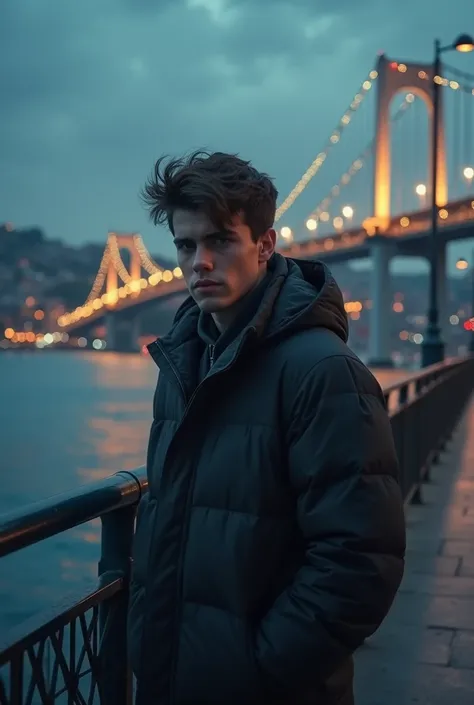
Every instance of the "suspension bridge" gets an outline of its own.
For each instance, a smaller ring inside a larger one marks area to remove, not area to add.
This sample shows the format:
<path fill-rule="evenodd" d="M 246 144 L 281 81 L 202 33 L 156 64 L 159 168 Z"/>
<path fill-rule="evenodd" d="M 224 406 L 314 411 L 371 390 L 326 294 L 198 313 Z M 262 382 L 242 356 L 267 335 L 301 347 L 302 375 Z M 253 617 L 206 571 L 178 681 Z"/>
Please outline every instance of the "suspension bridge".
<path fill-rule="evenodd" d="M 370 257 L 372 261 L 372 308 L 370 312 L 369 357 L 374 366 L 390 364 L 387 315 L 390 305 L 390 261 L 395 257 L 428 257 L 431 228 L 430 193 L 427 176 L 430 172 L 429 148 L 435 83 L 439 86 L 440 118 L 438 126 L 437 183 L 439 276 L 441 324 L 446 325 L 446 248 L 449 242 L 474 236 L 474 154 L 472 150 L 474 76 L 444 64 L 442 75 L 435 74 L 433 65 L 396 61 L 381 54 L 346 108 L 324 146 L 277 209 L 276 222 L 279 229 L 279 250 L 288 257 L 317 258 L 333 263 Z M 85 330 L 105 319 L 109 342 L 115 340 L 118 325 L 126 326 L 133 338 L 136 332 L 133 323 L 142 307 L 151 301 L 185 294 L 185 286 L 180 268 L 164 269 L 152 259 L 139 234 L 109 232 L 100 266 L 86 301 L 75 309 L 58 317 L 58 331 L 68 333 Z M 303 222 L 289 221 L 290 210 L 296 203 L 315 198 L 315 191 L 323 192 L 326 186 L 326 192 Z M 345 138 L 353 152 L 343 173 L 334 178 L 330 155 L 340 150 Z M 130 269 L 125 266 L 121 253 L 125 248 L 130 254 Z M 367 103 L 365 118 L 357 118 Z M 328 178 L 334 185 L 327 189 Z M 402 175 L 401 179 L 392 178 L 397 173 Z"/>

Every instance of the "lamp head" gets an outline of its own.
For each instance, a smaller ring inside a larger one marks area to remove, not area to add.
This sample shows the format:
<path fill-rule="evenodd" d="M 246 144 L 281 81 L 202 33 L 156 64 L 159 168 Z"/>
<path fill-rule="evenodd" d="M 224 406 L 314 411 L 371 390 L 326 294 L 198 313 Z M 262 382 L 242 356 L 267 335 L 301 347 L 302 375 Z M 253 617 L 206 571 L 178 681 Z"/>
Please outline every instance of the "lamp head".
<path fill-rule="evenodd" d="M 462 34 L 454 41 L 453 46 L 457 51 L 464 53 L 470 52 L 474 50 L 474 38 L 467 34 Z"/>

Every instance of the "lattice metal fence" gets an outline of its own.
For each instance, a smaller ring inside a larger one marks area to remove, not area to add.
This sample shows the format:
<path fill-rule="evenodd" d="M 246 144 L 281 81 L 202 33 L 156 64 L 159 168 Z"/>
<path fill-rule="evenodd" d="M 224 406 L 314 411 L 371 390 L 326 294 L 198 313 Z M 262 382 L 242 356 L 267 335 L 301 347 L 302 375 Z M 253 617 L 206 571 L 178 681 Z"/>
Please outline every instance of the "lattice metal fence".
<path fill-rule="evenodd" d="M 99 610 L 97 604 L 87 611 L 74 617 L 69 623 L 39 639 L 36 643 L 27 644 L 13 655 L 8 665 L 4 667 L 0 684 L 0 705 L 11 705 L 18 703 L 26 705 L 48 705 L 52 703 L 63 703 L 76 702 L 82 705 L 94 705 L 100 701 L 99 691 L 100 675 L 98 623 Z"/>

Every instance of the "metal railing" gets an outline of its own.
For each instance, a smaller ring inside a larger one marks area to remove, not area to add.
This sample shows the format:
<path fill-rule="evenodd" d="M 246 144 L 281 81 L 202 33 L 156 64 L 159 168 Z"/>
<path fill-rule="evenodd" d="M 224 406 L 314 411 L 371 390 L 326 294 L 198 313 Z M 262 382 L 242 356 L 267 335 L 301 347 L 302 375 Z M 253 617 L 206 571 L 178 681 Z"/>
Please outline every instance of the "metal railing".
<path fill-rule="evenodd" d="M 389 411 L 394 439 L 400 466 L 400 483 L 405 501 L 421 502 L 421 487 L 429 478 L 429 469 L 444 448 L 460 418 L 474 388 L 474 357 L 468 357 L 461 359 L 453 358 L 425 369 L 412 375 L 404 381 L 385 388 L 384 393 L 386 404 Z"/>
<path fill-rule="evenodd" d="M 74 491 L 56 496 L 0 517 L 0 558 L 99 517 L 102 523 L 101 550 L 97 581 L 79 594 L 66 595 L 60 603 L 46 612 L 38 613 L 0 637 L 0 705 L 50 705 L 63 702 L 69 705 L 129 705 L 132 701 L 132 678 L 127 657 L 126 623 L 133 534 L 136 508 L 141 496 L 148 488 L 144 467 L 132 472 L 122 472 Z M 444 447 L 459 419 L 474 387 L 474 358 L 450 360 L 412 375 L 404 381 L 383 389 L 389 412 L 401 470 L 401 487 L 406 501 L 421 501 L 421 484 L 426 480 L 430 465 Z"/>
<path fill-rule="evenodd" d="M 0 636 L 0 705 L 50 705 L 63 702 L 68 705 L 92 705 L 99 703 L 110 705 L 125 705 L 132 702 L 132 679 L 127 657 L 126 626 L 132 545 L 136 508 L 142 494 L 148 490 L 145 467 L 133 472 L 120 472 L 106 479 L 86 486 L 72 492 L 61 494 L 0 517 L 0 558 L 99 517 L 101 521 L 101 555 L 98 568 L 98 581 L 92 581 L 88 589 L 65 595 L 61 602 L 46 612 L 39 613 Z"/>

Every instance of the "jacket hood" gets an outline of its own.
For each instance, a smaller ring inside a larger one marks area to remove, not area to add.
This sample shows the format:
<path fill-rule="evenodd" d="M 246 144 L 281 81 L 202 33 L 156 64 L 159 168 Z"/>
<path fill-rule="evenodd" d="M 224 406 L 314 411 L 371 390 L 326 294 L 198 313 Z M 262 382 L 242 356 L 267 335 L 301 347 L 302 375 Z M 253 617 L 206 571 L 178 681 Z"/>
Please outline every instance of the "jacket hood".
<path fill-rule="evenodd" d="M 291 259 L 276 253 L 271 264 L 274 274 L 269 290 L 281 276 L 282 280 L 266 330 L 265 337 L 272 337 L 281 333 L 304 328 L 321 327 L 331 330 L 346 343 L 348 338 L 348 320 L 344 305 L 342 293 L 329 269 L 323 262 Z"/>

